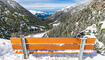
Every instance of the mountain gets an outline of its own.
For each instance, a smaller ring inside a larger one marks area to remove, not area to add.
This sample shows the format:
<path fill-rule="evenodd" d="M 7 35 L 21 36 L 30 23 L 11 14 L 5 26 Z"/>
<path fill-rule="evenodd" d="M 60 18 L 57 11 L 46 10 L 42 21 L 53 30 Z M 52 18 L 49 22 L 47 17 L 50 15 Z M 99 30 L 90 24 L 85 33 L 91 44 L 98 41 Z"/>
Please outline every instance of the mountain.
<path fill-rule="evenodd" d="M 39 11 L 28 10 L 34 15 L 38 13 L 40 13 L 40 14 L 45 12 Z"/>
<path fill-rule="evenodd" d="M 96 43 L 95 50 L 102 52 L 104 52 L 105 54 L 105 26 L 104 28 L 105 22 L 104 24 L 105 20 L 105 0 L 87 0 L 89 1 L 81 2 L 83 3 L 73 5 L 58 11 L 50 16 L 46 18 L 47 20 L 51 22 L 50 25 L 54 27 L 46 34 L 45 35 L 44 37 L 79 37 L 84 38 L 82 37 L 88 38 L 86 37 L 91 38 L 95 38 L 96 36 L 97 40 L 98 41 L 104 44 L 103 46 L 99 47 L 100 43 Z"/>
<path fill-rule="evenodd" d="M 31 13 L 23 7 L 13 0 L 0 0 L 0 38 L 8 38 L 13 35 L 14 36 L 15 35 L 19 35 L 20 28 L 21 26 L 24 35 L 26 35 L 30 33 L 36 33 L 44 31 L 46 25 L 47 27 L 47 24 L 43 21 L 42 21 L 37 17 Z"/>
<path fill-rule="evenodd" d="M 46 13 L 41 11 L 37 11 L 29 10 L 32 14 L 36 16 L 41 18 L 45 18 L 51 15 L 50 13 Z"/>

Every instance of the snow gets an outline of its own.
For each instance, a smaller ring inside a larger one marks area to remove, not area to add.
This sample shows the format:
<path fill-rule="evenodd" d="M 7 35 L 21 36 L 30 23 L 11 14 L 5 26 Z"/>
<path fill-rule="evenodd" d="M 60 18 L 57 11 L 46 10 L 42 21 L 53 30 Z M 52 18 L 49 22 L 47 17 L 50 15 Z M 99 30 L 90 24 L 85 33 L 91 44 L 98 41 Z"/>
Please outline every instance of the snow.
<path fill-rule="evenodd" d="M 85 38 L 96 38 L 96 35 L 95 37 L 97 30 L 96 24 L 94 24 L 92 25 L 87 27 L 85 30 L 81 31 L 82 32 L 86 33 L 84 34 L 86 35 L 82 37 Z"/>
<path fill-rule="evenodd" d="M 85 32 L 85 36 L 82 38 L 96 38 L 96 44 L 100 50 L 100 54 L 104 54 L 103 55 L 105 54 L 104 51 L 105 53 L 104 48 L 105 48 L 103 43 L 99 41 L 96 37 L 97 33 L 97 29 L 96 24 L 92 24 L 94 25 L 88 27 L 84 30 L 81 32 Z M 100 22 L 103 23 L 103 26 L 105 21 L 102 21 L 104 22 Z"/>
<path fill-rule="evenodd" d="M 16 7 L 16 3 L 12 0 L 7 0 L 7 1 L 14 9 Z"/>
<path fill-rule="evenodd" d="M 66 12 L 72 11 L 72 13 L 75 12 L 79 11 L 85 8 L 90 4 L 92 0 L 85 0 L 80 2 L 79 1 L 79 5 L 78 3 L 72 4 L 69 6 L 67 6 L 67 7 L 57 11 L 57 12 L 61 11 Z"/>
<path fill-rule="evenodd" d="M 23 54 L 14 54 L 15 52 L 12 48 L 10 40 L 2 39 L 0 39 L 0 60 L 24 60 Z M 49 54 L 45 54 L 39 55 L 41 54 L 36 55 L 34 54 L 30 54 L 29 57 L 30 58 L 26 60 L 78 60 L 78 55 L 72 54 L 65 55 L 65 54 L 56 55 L 56 54 L 53 55 Z M 85 54 L 84 53 L 83 59 L 86 60 L 97 60 L 102 59 L 100 60 L 105 60 L 105 56 L 102 55 L 95 52 L 93 52 L 93 53 L 89 55 Z M 41 37 L 46 33 L 48 33 L 46 32 L 44 33 L 43 33 L 27 36 L 29 37 L 33 36 L 34 37 Z M 79 52 L 79 50 L 73 51 L 74 50 L 69 51 L 71 50 L 66 50 L 63 52 Z M 63 51 L 59 51 L 57 52 L 61 52 Z M 62 43 L 61 46 L 63 45 Z M 91 50 L 90 52 L 92 52 Z"/>
<path fill-rule="evenodd" d="M 105 47 L 103 46 L 105 45 L 101 42 L 97 40 L 97 41 L 99 44 L 99 48 Z"/>
<path fill-rule="evenodd" d="M 85 59 L 87 60 L 104 60 L 105 58 L 105 56 L 103 56 L 99 54 L 94 53 L 98 56 L 92 58 L 88 57 L 88 58 Z"/>
<path fill-rule="evenodd" d="M 8 10 L 4 12 L 7 14 L 9 14 L 11 12 Z"/>
<path fill-rule="evenodd" d="M 35 15 L 37 13 L 43 13 L 45 12 L 39 11 L 28 10 L 31 12 L 31 13 Z"/>
<path fill-rule="evenodd" d="M 94 15 L 98 12 L 95 11 L 93 11 L 92 14 Z"/>
<path fill-rule="evenodd" d="M 27 37 L 39 38 L 43 37 L 45 33 L 46 34 L 48 32 L 44 32 L 44 33 L 35 34 L 26 36 Z"/>
<path fill-rule="evenodd" d="M 92 33 L 97 31 L 96 24 L 92 24 L 94 25 L 88 27 L 88 28 L 85 29 L 89 31 L 90 30 L 91 30 L 91 34 Z"/>
<path fill-rule="evenodd" d="M 32 26 L 30 27 L 33 29 L 38 29 L 38 27 Z"/>
<path fill-rule="evenodd" d="M 10 44 L 9 45 L 10 41 L 8 40 L 0 39 L 0 56 L 1 56 L 9 52 L 11 50 L 8 49 L 11 49 Z M 5 51 L 5 50 L 9 50 L 9 51 Z M 6 48 L 5 49 L 5 47 L 6 47 Z"/>
<path fill-rule="evenodd" d="M 103 23 L 101 27 L 101 29 L 105 29 L 105 21 L 100 22 Z"/>
<path fill-rule="evenodd" d="M 55 23 L 57 24 L 53 24 L 53 27 L 57 26 L 61 23 Z"/>
<path fill-rule="evenodd" d="M 63 51 L 56 51 L 59 52 L 80 52 L 80 50 L 65 50 Z M 92 50 L 84 50 L 84 52 L 95 52 Z"/>
<path fill-rule="evenodd" d="M 77 21 L 75 25 L 77 26 L 75 27 L 78 27 L 79 23 Z"/>

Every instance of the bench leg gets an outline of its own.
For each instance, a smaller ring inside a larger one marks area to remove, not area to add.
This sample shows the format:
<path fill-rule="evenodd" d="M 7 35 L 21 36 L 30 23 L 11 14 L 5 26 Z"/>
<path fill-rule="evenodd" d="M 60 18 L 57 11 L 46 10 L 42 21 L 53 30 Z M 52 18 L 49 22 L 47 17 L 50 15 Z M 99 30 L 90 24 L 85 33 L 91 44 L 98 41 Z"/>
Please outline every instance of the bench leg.
<path fill-rule="evenodd" d="M 25 37 L 21 38 L 21 42 L 24 55 L 24 59 L 28 59 L 29 55 L 28 57 L 28 52 L 26 47 L 25 38 L 23 38 Z"/>
<path fill-rule="evenodd" d="M 84 39 L 82 39 L 80 47 L 79 59 L 77 60 L 83 60 L 83 56 L 85 45 L 86 41 L 85 37 Z"/>

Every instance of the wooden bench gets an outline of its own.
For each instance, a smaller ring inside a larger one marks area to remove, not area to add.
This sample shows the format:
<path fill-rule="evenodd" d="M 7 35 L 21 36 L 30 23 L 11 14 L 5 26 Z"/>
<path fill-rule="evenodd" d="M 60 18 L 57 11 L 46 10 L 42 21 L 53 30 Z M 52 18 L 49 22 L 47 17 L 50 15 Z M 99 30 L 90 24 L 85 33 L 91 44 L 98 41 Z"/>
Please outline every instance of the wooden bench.
<path fill-rule="evenodd" d="M 24 54 L 25 59 L 29 58 L 28 57 L 27 53 L 28 54 L 80 54 L 79 60 L 82 60 L 82 55 L 85 54 L 91 54 L 90 49 L 92 51 L 94 48 L 94 46 L 96 38 L 86 38 L 88 39 L 82 38 L 12 38 L 10 39 L 12 44 L 12 48 L 15 50 L 20 50 L 15 53 L 18 54 Z M 64 50 L 63 51 L 67 50 L 71 50 L 73 52 L 56 52 L 60 50 Z M 33 51 L 36 50 L 42 50 L 40 52 L 38 51 Z M 45 50 L 45 52 L 41 52 L 44 50 Z M 74 50 L 80 50 L 78 51 L 74 52 L 76 51 Z M 21 51 L 22 50 L 24 51 Z M 55 51 L 52 51 L 53 50 Z"/>

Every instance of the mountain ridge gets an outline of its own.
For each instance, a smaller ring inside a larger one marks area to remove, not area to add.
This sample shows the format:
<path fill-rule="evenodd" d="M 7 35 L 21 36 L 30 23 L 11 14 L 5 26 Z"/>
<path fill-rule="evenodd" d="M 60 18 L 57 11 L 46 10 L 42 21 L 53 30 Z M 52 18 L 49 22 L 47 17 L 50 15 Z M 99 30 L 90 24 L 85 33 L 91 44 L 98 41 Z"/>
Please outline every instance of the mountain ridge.
<path fill-rule="evenodd" d="M 51 16 L 51 13 L 46 13 L 42 11 L 29 10 L 32 14 L 42 19 L 39 20 L 41 20 L 49 16 Z"/>

